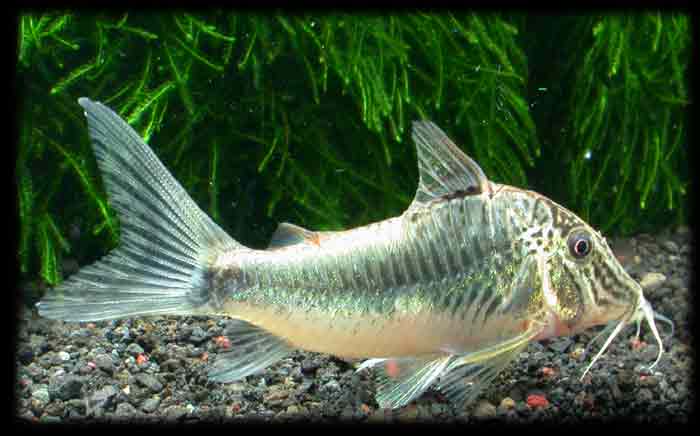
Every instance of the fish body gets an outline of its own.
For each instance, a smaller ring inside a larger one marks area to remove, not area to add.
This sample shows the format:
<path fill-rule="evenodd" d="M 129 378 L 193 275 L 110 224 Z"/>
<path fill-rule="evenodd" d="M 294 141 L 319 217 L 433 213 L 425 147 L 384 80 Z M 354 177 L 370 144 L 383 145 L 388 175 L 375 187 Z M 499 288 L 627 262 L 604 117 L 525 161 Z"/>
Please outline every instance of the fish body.
<path fill-rule="evenodd" d="M 221 313 L 254 323 L 275 334 L 284 336 L 298 348 L 346 357 L 384 357 L 414 355 L 448 349 L 469 352 L 496 341 L 504 334 L 520 333 L 524 319 L 536 318 L 537 314 L 524 311 L 523 300 L 520 313 L 507 302 L 520 296 L 511 285 L 528 254 L 517 246 L 519 228 L 527 222 L 528 197 L 522 193 L 501 191 L 488 204 L 473 196 L 441 200 L 424 209 L 410 210 L 398 217 L 342 232 L 311 232 L 285 223 L 277 233 L 290 233 L 293 243 L 262 250 L 234 250 L 219 257 L 214 267 L 216 285 L 211 287 L 221 293 Z M 488 230 L 490 222 L 499 232 L 492 235 L 477 230 L 482 226 Z M 204 313 L 216 312 L 217 306 L 204 308 Z"/>
<path fill-rule="evenodd" d="M 267 250 L 253 250 L 232 239 L 201 211 L 133 129 L 105 106 L 81 97 L 94 149 L 110 199 L 121 220 L 122 244 L 102 260 L 77 272 L 37 304 L 42 316 L 69 321 L 87 321 L 156 314 L 225 315 L 235 319 L 228 331 L 233 351 L 219 355 L 210 372 L 211 379 L 228 383 L 263 369 L 298 348 L 349 358 L 369 358 L 359 369 L 374 367 L 379 378 L 377 400 L 381 407 L 401 407 L 434 385 L 457 403 L 470 400 L 533 340 L 572 334 L 602 323 L 615 328 L 603 349 L 626 324 L 645 318 L 660 343 L 654 322 L 656 315 L 642 295 L 641 287 L 623 270 L 602 236 L 569 210 L 534 192 L 492 182 L 440 129 L 430 122 L 414 122 L 413 138 L 418 148 L 419 184 L 414 200 L 402 215 L 342 232 L 316 232 L 286 223 L 280 224 Z"/>

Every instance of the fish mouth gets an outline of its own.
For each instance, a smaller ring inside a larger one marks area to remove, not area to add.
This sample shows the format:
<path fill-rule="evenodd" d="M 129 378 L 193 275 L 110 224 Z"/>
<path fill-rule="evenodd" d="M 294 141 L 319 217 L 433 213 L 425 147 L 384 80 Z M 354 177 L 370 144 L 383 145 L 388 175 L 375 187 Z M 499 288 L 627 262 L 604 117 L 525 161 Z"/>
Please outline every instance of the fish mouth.
<path fill-rule="evenodd" d="M 621 331 L 627 326 L 633 322 L 637 322 L 637 330 L 636 337 L 639 338 L 642 321 L 645 320 L 651 330 L 658 345 L 659 350 L 656 360 L 646 369 L 652 373 L 654 367 L 658 364 L 664 352 L 663 342 L 656 325 L 655 320 L 661 321 L 670 325 L 671 331 L 670 336 L 672 337 L 674 333 L 674 324 L 670 319 L 654 311 L 650 303 L 640 294 L 639 302 L 634 310 L 624 315 L 619 320 L 614 320 L 607 324 L 605 328 L 589 342 L 586 348 L 585 354 L 592 344 L 599 338 L 611 331 L 602 347 L 581 375 L 580 380 L 582 380 L 590 369 L 606 350 L 610 344 Z"/>

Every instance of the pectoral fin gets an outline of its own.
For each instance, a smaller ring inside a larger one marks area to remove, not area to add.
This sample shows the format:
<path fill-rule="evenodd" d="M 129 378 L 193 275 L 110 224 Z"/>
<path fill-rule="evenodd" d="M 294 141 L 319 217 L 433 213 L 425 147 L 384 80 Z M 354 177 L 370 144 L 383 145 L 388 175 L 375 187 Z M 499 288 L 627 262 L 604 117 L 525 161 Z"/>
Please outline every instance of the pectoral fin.
<path fill-rule="evenodd" d="M 211 380 L 225 383 L 235 381 L 259 371 L 280 360 L 290 353 L 293 349 L 286 341 L 254 325 L 242 320 L 233 320 L 224 332 L 230 343 L 230 351 L 221 353 L 211 368 L 208 375 Z"/>
<path fill-rule="evenodd" d="M 528 330 L 516 337 L 476 352 L 454 357 L 450 362 L 436 386 L 454 405 L 461 408 L 465 404 L 473 401 L 480 392 L 485 387 L 527 346 L 529 342 L 540 331 L 536 330 Z"/>
<path fill-rule="evenodd" d="M 376 400 L 381 408 L 398 408 L 404 406 L 424 392 L 437 378 L 444 370 L 453 356 L 442 354 L 430 354 L 424 356 L 399 358 L 379 359 L 371 359 L 365 362 L 357 371 L 369 367 L 374 367 L 377 374 L 377 389 Z"/>

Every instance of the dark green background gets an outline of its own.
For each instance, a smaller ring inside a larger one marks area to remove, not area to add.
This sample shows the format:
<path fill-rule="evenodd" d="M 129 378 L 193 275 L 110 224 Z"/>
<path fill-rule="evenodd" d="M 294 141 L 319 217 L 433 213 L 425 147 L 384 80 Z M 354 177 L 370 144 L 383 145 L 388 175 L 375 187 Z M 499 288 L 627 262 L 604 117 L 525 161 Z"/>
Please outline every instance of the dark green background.
<path fill-rule="evenodd" d="M 690 47 L 689 17 L 676 13 L 595 14 L 576 16 L 540 16 L 517 13 L 405 13 L 390 15 L 346 13 L 154 12 L 26 12 L 18 17 L 17 63 L 19 139 L 16 172 L 20 234 L 18 258 L 25 279 L 58 283 L 66 258 L 82 264 L 96 260 L 118 243 L 118 221 L 109 207 L 89 145 L 85 120 L 76 100 L 82 95 L 107 103 L 138 130 L 197 202 L 239 242 L 262 248 L 279 221 L 288 221 L 314 229 L 340 229 L 364 224 L 402 213 L 409 203 L 417 185 L 416 156 L 409 134 L 412 119 L 431 118 L 476 160 L 492 180 L 536 190 L 569 207 L 609 236 L 655 231 L 685 221 L 688 182 L 687 149 L 688 70 Z"/>

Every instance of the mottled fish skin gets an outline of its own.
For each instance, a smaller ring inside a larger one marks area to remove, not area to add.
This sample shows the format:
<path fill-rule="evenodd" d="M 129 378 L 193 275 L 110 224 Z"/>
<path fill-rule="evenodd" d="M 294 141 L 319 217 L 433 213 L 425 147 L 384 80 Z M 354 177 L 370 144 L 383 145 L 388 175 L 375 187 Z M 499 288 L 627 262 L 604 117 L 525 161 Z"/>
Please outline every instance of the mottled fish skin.
<path fill-rule="evenodd" d="M 469 196 L 440 199 L 424 209 L 412 210 L 396 218 L 343 232 L 317 240 L 268 250 L 223 253 L 215 263 L 214 288 L 222 313 L 254 322 L 272 333 L 285 336 L 300 348 L 350 357 L 381 357 L 411 355 L 450 349 L 467 352 L 520 332 L 526 319 L 544 321 L 542 310 L 521 304 L 519 313 L 512 304 L 513 293 L 512 284 L 524 257 L 529 255 L 527 245 L 519 241 L 522 227 L 530 227 L 528 211 L 533 200 L 521 192 L 503 191 L 488 199 Z M 412 326 L 410 340 L 406 341 L 406 326 Z M 479 229 L 499 229 L 492 236 Z M 257 308 L 258 320 L 251 316 L 251 306 Z M 260 322 L 260 311 L 267 311 L 266 321 Z M 357 347 L 345 347 L 352 342 Z M 287 330 L 293 325 L 296 332 Z"/>
<path fill-rule="evenodd" d="M 224 303 L 219 312 L 254 322 L 275 334 L 285 336 L 298 348 L 349 357 L 393 357 L 449 350 L 469 352 L 519 333 L 532 322 L 538 324 L 543 332 L 539 338 L 578 331 L 606 321 L 583 317 L 587 309 L 598 317 L 601 304 L 617 318 L 630 310 L 629 295 L 617 290 L 634 288 L 636 284 L 621 268 L 604 241 L 571 213 L 542 196 L 510 187 L 501 187 L 491 196 L 463 196 L 439 199 L 423 209 L 410 211 L 396 218 L 343 232 L 317 240 L 269 250 L 221 254 L 214 291 Z M 569 331 L 546 332 L 550 312 L 541 289 L 530 292 L 527 306 L 522 303 L 517 311 L 511 303 L 514 296 L 513 282 L 525 257 L 538 255 L 538 251 L 545 252 L 556 302 L 553 310 Z M 560 241 L 578 227 L 587 230 L 601 249 L 585 265 L 574 261 Z M 251 306 L 256 307 L 257 319 L 252 318 Z M 405 340 L 408 325 L 411 332 L 410 341 Z M 496 229 L 493 235 L 488 234 L 489 227 Z"/>
<path fill-rule="evenodd" d="M 537 193 L 489 181 L 477 163 L 463 153 L 436 125 L 426 121 L 414 123 L 412 137 L 417 146 L 419 181 L 414 200 L 401 216 L 341 232 L 316 232 L 282 223 L 267 250 L 253 250 L 233 240 L 195 204 L 135 131 L 106 106 L 81 97 L 93 146 L 111 203 L 121 222 L 121 245 L 95 264 L 85 267 L 50 292 L 37 305 L 41 316 L 68 321 L 88 321 L 161 314 L 224 314 L 234 319 L 230 325 L 231 352 L 220 354 L 209 371 L 212 381 L 230 382 L 262 370 L 298 348 L 346 357 L 370 358 L 359 369 L 376 368 L 378 405 L 389 408 L 401 407 L 434 385 L 456 403 L 470 401 L 533 340 L 572 334 L 603 323 L 611 333 L 587 370 L 628 323 L 646 320 L 659 345 L 658 363 L 664 349 L 653 319 L 664 320 L 643 297 L 641 287 L 623 270 L 602 236 L 568 210 Z"/>

